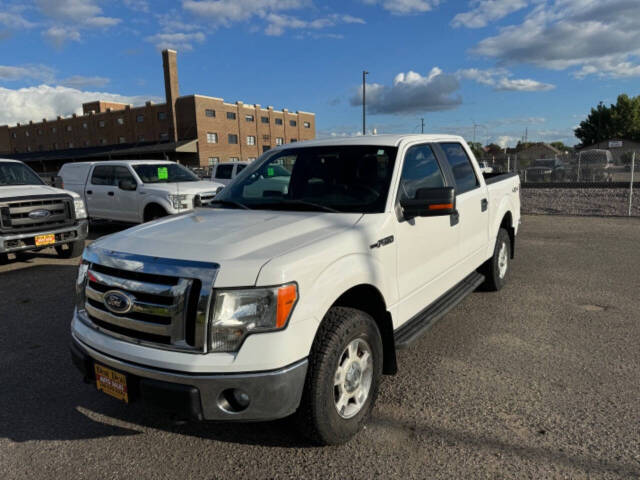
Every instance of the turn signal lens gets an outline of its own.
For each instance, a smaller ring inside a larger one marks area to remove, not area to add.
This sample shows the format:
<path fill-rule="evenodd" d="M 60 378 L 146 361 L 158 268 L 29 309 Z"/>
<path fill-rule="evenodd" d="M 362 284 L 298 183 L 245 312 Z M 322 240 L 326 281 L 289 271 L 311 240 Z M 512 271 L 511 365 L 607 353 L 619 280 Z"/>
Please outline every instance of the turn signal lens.
<path fill-rule="evenodd" d="M 276 328 L 281 328 L 285 326 L 291 312 L 297 300 L 297 289 L 295 284 L 291 284 L 280 287 L 278 290 L 276 319 Z"/>

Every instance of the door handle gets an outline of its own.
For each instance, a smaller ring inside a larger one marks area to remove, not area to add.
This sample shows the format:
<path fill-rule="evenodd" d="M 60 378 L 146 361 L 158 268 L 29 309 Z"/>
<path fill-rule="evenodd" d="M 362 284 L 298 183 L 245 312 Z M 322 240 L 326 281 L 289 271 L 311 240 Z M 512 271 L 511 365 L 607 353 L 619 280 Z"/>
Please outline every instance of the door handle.
<path fill-rule="evenodd" d="M 91 195 L 92 195 L 93 191 L 92 193 L 92 190 L 88 190 L 87 189 L 86 194 Z"/>
<path fill-rule="evenodd" d="M 113 191 L 109 191 L 107 194 L 110 196 L 114 196 L 114 192 Z"/>
<path fill-rule="evenodd" d="M 458 210 L 450 215 L 450 226 L 452 227 L 458 224 L 460 216 Z"/>
<path fill-rule="evenodd" d="M 481 202 L 481 211 L 483 212 L 487 210 L 488 206 L 488 200 L 486 199 L 482 199 Z"/>

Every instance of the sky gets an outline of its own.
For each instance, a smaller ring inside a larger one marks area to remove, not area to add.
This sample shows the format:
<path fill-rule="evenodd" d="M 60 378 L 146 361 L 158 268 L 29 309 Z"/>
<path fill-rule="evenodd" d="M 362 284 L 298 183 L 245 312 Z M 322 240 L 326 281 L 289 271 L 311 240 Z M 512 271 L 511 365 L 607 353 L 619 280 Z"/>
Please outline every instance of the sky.
<path fill-rule="evenodd" d="M 362 126 L 361 107 L 362 71 L 367 70 L 367 133 L 417 133 L 424 118 L 426 133 L 457 133 L 469 140 L 512 146 L 526 134 L 529 141 L 561 141 L 570 146 L 578 142 L 572 131 L 598 102 L 614 103 L 619 94 L 637 95 L 640 82 L 640 0 L 303 0 L 0 0 L 0 125 L 80 113 L 82 102 L 101 99 L 143 104 L 145 100 L 163 101 L 164 89 L 160 51 L 165 48 L 177 49 L 181 95 L 194 93 L 254 104 L 316 113 L 318 137 L 361 135 Z"/>

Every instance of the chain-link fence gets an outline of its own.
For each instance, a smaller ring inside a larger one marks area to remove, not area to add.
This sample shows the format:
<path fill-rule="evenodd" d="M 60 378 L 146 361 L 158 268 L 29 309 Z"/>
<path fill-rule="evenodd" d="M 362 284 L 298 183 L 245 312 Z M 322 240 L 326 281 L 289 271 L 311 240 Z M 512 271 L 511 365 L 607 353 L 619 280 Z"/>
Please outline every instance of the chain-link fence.
<path fill-rule="evenodd" d="M 560 152 L 541 144 L 535 148 L 490 156 L 486 155 L 481 159 L 486 167 L 495 171 L 516 172 L 520 176 L 522 187 L 523 211 L 527 213 L 544 213 L 590 215 L 640 216 L 640 166 L 640 145 L 633 142 L 618 141 L 609 143 L 606 148 L 584 148 L 569 152 Z"/>

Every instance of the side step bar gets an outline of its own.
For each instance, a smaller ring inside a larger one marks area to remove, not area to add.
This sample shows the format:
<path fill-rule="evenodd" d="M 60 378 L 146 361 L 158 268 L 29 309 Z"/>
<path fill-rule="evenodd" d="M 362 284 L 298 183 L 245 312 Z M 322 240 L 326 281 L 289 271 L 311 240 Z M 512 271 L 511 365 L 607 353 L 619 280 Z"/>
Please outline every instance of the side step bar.
<path fill-rule="evenodd" d="M 485 277 L 477 272 L 473 272 L 463 280 L 447 292 L 426 308 L 417 314 L 394 332 L 394 336 L 396 349 L 406 348 L 418 338 L 425 333 L 441 318 L 484 282 Z"/>

